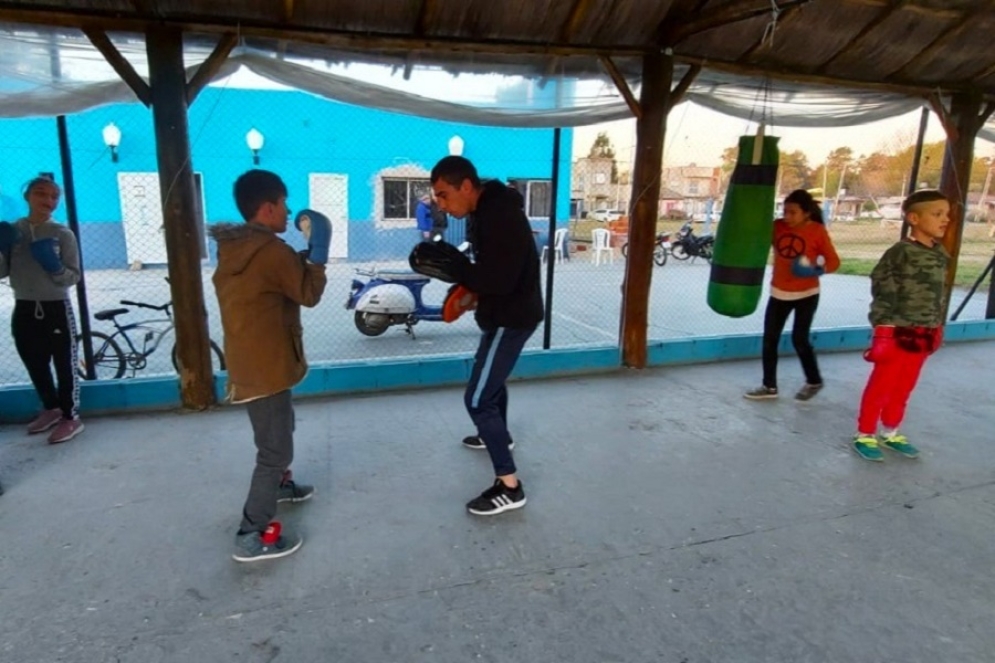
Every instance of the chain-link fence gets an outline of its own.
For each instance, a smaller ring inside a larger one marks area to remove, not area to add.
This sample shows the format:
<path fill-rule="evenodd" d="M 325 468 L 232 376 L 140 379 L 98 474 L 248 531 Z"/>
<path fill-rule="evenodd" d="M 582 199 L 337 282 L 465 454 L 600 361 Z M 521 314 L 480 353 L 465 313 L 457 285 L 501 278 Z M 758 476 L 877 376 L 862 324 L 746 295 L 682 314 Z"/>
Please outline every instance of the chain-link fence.
<path fill-rule="evenodd" d="M 371 272 L 407 271 L 407 254 L 421 236 L 417 227 L 418 205 L 428 190 L 429 170 L 442 155 L 461 152 L 476 164 L 481 175 L 514 185 L 523 194 L 540 254 L 554 262 L 555 282 L 551 311 L 551 347 L 617 344 L 632 164 L 613 157 L 589 156 L 586 148 L 572 153 L 572 131 L 563 131 L 553 252 L 547 255 L 552 187 L 554 132 L 459 125 L 338 104 L 295 91 L 234 89 L 222 86 L 206 88 L 190 109 L 190 132 L 203 263 L 202 276 L 211 337 L 220 346 L 223 340 L 212 280 L 215 247 L 206 230 L 212 224 L 241 221 L 230 192 L 234 181 L 243 171 L 258 166 L 278 173 L 287 182 L 291 209 L 313 208 L 331 218 L 333 226 L 327 289 L 320 305 L 304 311 L 305 345 L 310 362 L 380 361 L 430 355 L 471 353 L 480 335 L 470 315 L 450 324 L 428 320 L 379 330 L 346 304 L 355 288 L 369 280 Z M 170 300 L 152 118 L 149 109 L 136 104 L 106 106 L 67 118 L 90 326 L 94 334 L 112 335 L 125 363 L 98 371 L 101 375 L 144 376 L 171 373 L 174 336 L 166 311 L 120 303 L 124 301 L 160 306 Z M 902 175 L 889 195 L 844 193 L 836 175 L 813 169 L 804 184 L 827 182 L 826 193 L 836 207 L 828 225 L 846 268 L 825 279 L 817 328 L 865 324 L 869 292 L 867 274 L 877 257 L 898 237 L 900 224 L 891 210 L 900 198 Z M 705 304 L 709 270 L 707 259 L 679 256 L 661 246 L 653 274 L 650 339 L 760 332 L 763 311 L 739 320 L 713 314 Z M 0 120 L 0 146 L 6 158 L 0 169 L 0 216 L 11 221 L 26 213 L 20 186 L 41 172 L 63 182 L 55 119 Z M 683 226 L 700 235 L 717 230 L 729 173 L 721 164 L 708 168 L 667 163 L 663 175 L 658 231 L 674 238 Z M 962 259 L 965 284 L 991 259 L 992 241 L 983 217 L 974 214 L 966 229 Z M 10 341 L 0 346 L 0 384 L 26 382 L 26 375 Z M 447 285 L 433 281 L 405 296 L 427 309 L 440 305 Z M 445 238 L 456 245 L 466 237 L 464 221 L 448 218 Z M 962 314 L 963 319 L 984 317 L 984 288 Z M 304 248 L 303 236 L 291 226 L 284 239 L 295 248 Z M 13 296 L 0 297 L 0 319 L 9 320 Z M 541 329 L 527 347 L 542 347 Z M 624 145 L 619 154 L 634 154 L 634 146 Z M 394 284 L 408 293 L 410 281 Z M 780 199 L 792 183 L 782 181 Z M 65 203 L 55 215 L 65 221 Z M 129 329 L 148 318 L 159 321 Z"/>

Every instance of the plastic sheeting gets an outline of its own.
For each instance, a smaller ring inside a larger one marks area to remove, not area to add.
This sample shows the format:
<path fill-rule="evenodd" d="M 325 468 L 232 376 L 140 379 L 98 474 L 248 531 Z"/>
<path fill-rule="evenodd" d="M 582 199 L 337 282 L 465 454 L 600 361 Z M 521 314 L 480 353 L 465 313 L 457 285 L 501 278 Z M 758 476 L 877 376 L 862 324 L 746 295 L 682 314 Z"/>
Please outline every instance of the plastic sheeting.
<path fill-rule="evenodd" d="M 368 63 L 349 63 L 356 55 L 312 50 L 325 57 L 293 60 L 278 58 L 274 51 L 243 46 L 234 50 L 215 76 L 215 81 L 229 77 L 243 66 L 272 85 L 298 89 L 329 99 L 350 104 L 468 124 L 522 127 L 573 127 L 631 118 L 631 113 L 608 77 L 584 78 L 551 75 L 537 79 L 505 74 L 497 64 L 495 74 L 453 74 L 434 66 L 412 66 L 403 74 L 398 67 Z M 71 114 L 105 104 L 135 102 L 135 95 L 80 31 L 60 29 L 25 29 L 0 24 L 0 118 Z M 825 87 L 754 79 L 705 70 L 697 76 L 684 99 L 731 116 L 775 126 L 823 127 L 860 125 L 907 113 L 922 106 L 922 100 L 885 92 Z M 109 35 L 117 48 L 143 78 L 149 78 L 144 40 L 125 35 Z M 184 50 L 189 77 L 211 50 L 191 39 Z M 995 119 L 983 129 L 979 137 L 995 142 Z M 638 93 L 638 80 L 630 80 L 630 86 Z"/>

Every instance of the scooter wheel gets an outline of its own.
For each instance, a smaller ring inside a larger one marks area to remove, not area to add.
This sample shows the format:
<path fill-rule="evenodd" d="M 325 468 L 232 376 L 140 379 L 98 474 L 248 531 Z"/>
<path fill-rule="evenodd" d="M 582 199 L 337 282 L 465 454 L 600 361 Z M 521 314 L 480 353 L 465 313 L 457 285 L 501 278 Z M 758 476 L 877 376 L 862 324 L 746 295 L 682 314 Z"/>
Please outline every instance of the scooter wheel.
<path fill-rule="evenodd" d="M 382 335 L 389 326 L 389 320 L 388 315 L 372 313 L 368 313 L 360 311 L 356 311 L 354 317 L 354 323 L 359 332 L 367 336 L 374 337 Z"/>
<path fill-rule="evenodd" d="M 689 255 L 682 244 L 673 244 L 671 250 L 671 254 L 675 259 L 680 260 L 687 260 L 689 257 Z"/>

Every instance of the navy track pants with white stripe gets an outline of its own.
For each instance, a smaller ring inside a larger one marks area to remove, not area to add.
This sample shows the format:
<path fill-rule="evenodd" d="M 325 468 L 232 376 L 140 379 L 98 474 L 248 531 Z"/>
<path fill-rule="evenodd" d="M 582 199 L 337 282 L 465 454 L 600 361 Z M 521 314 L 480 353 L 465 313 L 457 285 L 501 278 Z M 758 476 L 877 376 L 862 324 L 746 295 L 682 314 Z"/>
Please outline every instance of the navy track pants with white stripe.
<path fill-rule="evenodd" d="M 536 328 L 516 329 L 502 327 L 483 333 L 475 358 L 473 368 L 464 399 L 467 410 L 477 429 L 477 434 L 483 441 L 490 455 L 496 476 L 503 476 L 516 473 L 516 468 L 509 447 L 511 438 L 507 428 L 508 393 L 506 383 L 526 343 Z"/>

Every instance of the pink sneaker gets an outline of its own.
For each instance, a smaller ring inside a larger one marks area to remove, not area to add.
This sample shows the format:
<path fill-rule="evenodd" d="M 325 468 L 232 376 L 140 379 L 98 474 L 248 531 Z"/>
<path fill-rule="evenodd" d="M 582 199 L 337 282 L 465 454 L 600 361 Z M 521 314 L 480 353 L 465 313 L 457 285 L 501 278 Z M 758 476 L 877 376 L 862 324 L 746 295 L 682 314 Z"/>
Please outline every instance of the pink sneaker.
<path fill-rule="evenodd" d="M 62 420 L 62 413 L 60 409 L 56 409 L 46 410 L 42 411 L 37 417 L 28 424 L 27 429 L 28 434 L 37 434 L 48 430 L 57 425 Z"/>
<path fill-rule="evenodd" d="M 80 418 L 74 419 L 61 419 L 55 429 L 48 438 L 48 444 L 56 444 L 68 441 L 72 439 L 84 430 L 84 425 Z"/>

